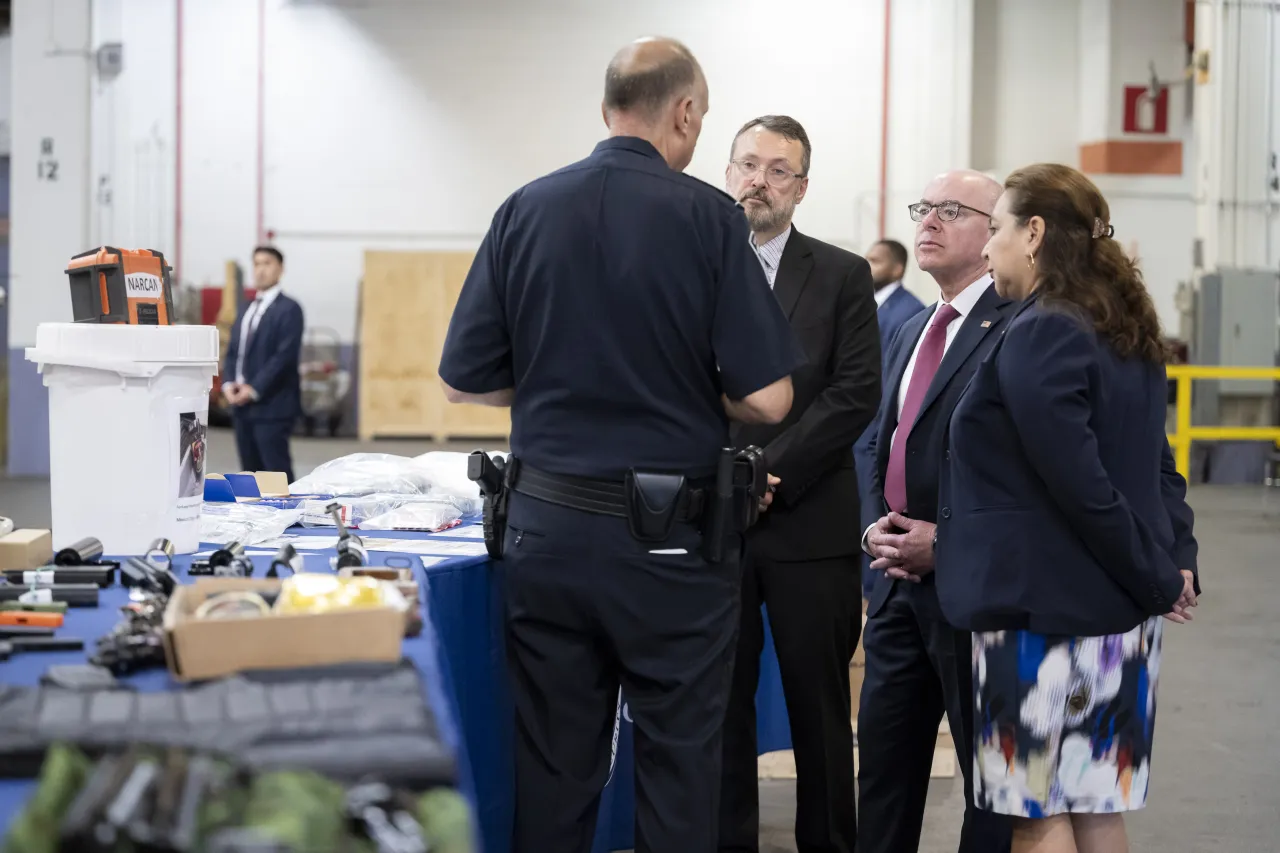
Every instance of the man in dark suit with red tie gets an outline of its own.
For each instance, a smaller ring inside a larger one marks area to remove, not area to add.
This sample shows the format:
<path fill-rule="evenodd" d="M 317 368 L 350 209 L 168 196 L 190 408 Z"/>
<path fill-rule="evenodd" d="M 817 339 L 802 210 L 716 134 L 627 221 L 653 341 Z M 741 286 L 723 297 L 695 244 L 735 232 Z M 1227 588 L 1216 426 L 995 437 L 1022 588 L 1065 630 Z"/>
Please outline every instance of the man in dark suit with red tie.
<path fill-rule="evenodd" d="M 1002 853 L 1010 848 L 1010 829 L 1001 817 L 973 808 L 972 783 L 973 727 L 970 634 L 949 627 L 939 607 L 932 573 L 938 486 L 949 416 L 973 372 L 999 336 L 1014 304 L 996 293 L 981 253 L 988 236 L 989 216 L 1003 188 L 985 174 L 963 171 L 945 174 L 931 182 L 909 212 L 917 224 L 915 250 L 918 266 L 933 277 L 942 292 L 940 301 L 903 323 L 887 353 L 884 391 L 873 442 L 872 493 L 880 498 L 880 518 L 864 532 L 863 545 L 875 573 L 863 641 L 866 664 L 858 721 L 860 853 L 904 853 L 918 848 L 935 744 L 944 711 L 948 719 L 964 781 L 966 809 L 959 849 L 962 853 Z"/>
<path fill-rule="evenodd" d="M 788 116 L 766 116 L 749 121 L 735 137 L 726 174 L 727 191 L 742 204 L 752 231 L 751 241 L 771 286 L 809 360 L 791 375 L 795 400 L 786 418 L 778 425 L 734 425 L 732 444 L 764 448 L 769 472 L 780 479 L 772 503 L 749 534 L 742 584 L 742 619 L 731 695 L 724 726 L 724 755 L 719 846 L 720 853 L 755 853 L 759 848 L 755 699 L 764 634 L 761 605 L 767 609 L 780 671 L 797 771 L 796 846 L 799 853 L 854 853 L 856 841 L 855 791 L 849 669 L 861 628 L 861 557 L 857 524 L 859 492 L 852 451 L 854 440 L 873 419 L 880 395 L 880 347 L 871 272 L 864 258 L 798 232 L 791 220 L 807 189 L 811 150 L 808 137 L 800 123 Z"/>
<path fill-rule="evenodd" d="M 282 292 L 279 284 L 283 271 L 283 254 L 272 246 L 259 246 L 253 254 L 256 297 L 244 308 L 232 330 L 223 370 L 223 392 L 232 407 L 237 449 L 243 471 L 282 471 L 292 483 L 294 478 L 288 440 L 301 410 L 299 365 L 304 327 L 303 311 L 300 305 Z"/>
<path fill-rule="evenodd" d="M 903 285 L 903 281 L 909 257 L 906 247 L 893 239 L 881 239 L 868 250 L 867 259 L 873 278 L 882 353 L 882 369 L 888 369 L 887 352 L 899 328 L 913 316 L 924 308 L 923 303 Z M 872 470 L 875 466 L 875 457 L 871 450 L 877 425 L 874 420 L 855 444 L 854 449 L 861 499 L 862 527 L 873 524 L 881 515 L 881 498 L 870 489 Z M 864 555 L 863 587 L 866 597 L 870 596 L 875 574 L 869 570 L 870 556 Z"/>

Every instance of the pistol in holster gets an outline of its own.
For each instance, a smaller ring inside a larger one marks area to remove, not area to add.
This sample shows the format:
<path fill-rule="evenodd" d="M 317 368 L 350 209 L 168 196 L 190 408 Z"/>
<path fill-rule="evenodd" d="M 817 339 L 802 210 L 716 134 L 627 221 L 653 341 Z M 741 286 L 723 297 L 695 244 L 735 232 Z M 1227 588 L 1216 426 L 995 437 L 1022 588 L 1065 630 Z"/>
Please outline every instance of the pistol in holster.
<path fill-rule="evenodd" d="M 715 483 L 704 510 L 703 541 L 703 555 L 708 562 L 719 563 L 724 559 L 725 549 L 730 537 L 744 533 L 758 521 L 760 502 L 768 488 L 768 475 L 764 451 L 756 445 L 740 449 L 723 448 L 718 456 Z"/>
<path fill-rule="evenodd" d="M 494 560 L 502 559 L 507 523 L 508 484 L 506 459 L 492 457 L 486 451 L 478 450 L 469 454 L 467 477 L 478 485 L 483 499 L 482 521 L 484 542 L 489 556 Z"/>

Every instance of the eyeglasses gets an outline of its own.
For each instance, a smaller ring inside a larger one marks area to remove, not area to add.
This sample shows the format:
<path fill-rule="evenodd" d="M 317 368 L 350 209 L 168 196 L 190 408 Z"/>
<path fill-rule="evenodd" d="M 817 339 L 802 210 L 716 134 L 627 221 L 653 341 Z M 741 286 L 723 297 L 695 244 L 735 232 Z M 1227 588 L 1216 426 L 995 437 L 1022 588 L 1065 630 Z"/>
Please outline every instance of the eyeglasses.
<path fill-rule="evenodd" d="M 923 221 L 931 210 L 937 209 L 939 219 L 943 221 L 953 221 L 957 219 L 962 209 L 967 210 L 990 219 L 991 214 L 963 204 L 954 200 L 946 200 L 935 204 L 923 201 L 909 205 L 908 209 L 912 220 L 919 222 Z"/>
<path fill-rule="evenodd" d="M 750 180 L 754 180 L 757 174 L 764 168 L 765 182 L 774 187 L 780 187 L 784 186 L 794 179 L 805 177 L 802 173 L 797 173 L 777 167 L 764 167 L 752 160 L 731 160 L 732 165 L 736 168 L 741 176 Z"/>

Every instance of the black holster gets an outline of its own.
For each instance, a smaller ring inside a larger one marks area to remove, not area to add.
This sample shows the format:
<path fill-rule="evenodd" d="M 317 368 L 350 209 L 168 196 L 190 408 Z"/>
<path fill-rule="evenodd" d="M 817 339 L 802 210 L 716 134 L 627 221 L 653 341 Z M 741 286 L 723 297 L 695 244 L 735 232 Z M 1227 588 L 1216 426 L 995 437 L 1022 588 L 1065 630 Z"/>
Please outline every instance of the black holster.
<path fill-rule="evenodd" d="M 507 525 L 507 511 L 509 474 L 507 461 L 500 459 L 495 459 L 486 452 L 478 450 L 471 453 L 468 459 L 468 478 L 477 483 L 483 500 L 482 519 L 484 543 L 489 556 L 496 560 L 502 559 Z"/>
<path fill-rule="evenodd" d="M 725 549 L 730 537 L 743 533 L 757 522 L 759 514 L 759 503 L 768 488 L 768 476 L 764 452 L 758 447 L 750 446 L 740 450 L 723 447 L 718 458 L 715 485 L 707 504 L 703 530 L 703 556 L 708 562 L 719 563 L 724 559 Z"/>

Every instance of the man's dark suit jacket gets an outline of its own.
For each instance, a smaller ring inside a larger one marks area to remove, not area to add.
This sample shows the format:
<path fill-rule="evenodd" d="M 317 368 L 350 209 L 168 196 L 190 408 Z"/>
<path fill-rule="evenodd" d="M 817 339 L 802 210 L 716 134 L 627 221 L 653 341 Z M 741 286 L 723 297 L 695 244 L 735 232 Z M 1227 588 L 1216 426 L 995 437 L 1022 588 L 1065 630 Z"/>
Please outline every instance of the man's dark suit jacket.
<path fill-rule="evenodd" d="M 936 524 L 940 469 L 942 465 L 947 423 L 956 404 L 977 367 L 993 347 L 1016 304 L 1000 296 L 991 284 L 965 318 L 951 345 L 947 349 L 923 402 L 906 442 L 906 483 L 908 516 Z M 872 472 L 871 492 L 877 496 L 883 514 L 889 512 L 883 497 L 883 487 L 894 430 L 898 427 L 898 396 L 904 373 L 917 342 L 935 313 L 926 308 L 903 325 L 890 348 L 889 364 L 873 447 L 876 462 Z M 897 580 L 877 571 L 868 605 L 868 618 L 879 612 Z M 922 582 L 932 584 L 935 578 L 927 574 Z"/>
<path fill-rule="evenodd" d="M 920 299 L 900 285 L 897 290 L 890 294 L 878 308 L 877 313 L 878 321 L 882 336 L 882 352 L 886 350 L 897 330 L 908 320 L 925 307 Z"/>
<path fill-rule="evenodd" d="M 861 537 L 857 527 L 859 493 L 851 445 L 873 417 L 880 401 L 881 355 L 872 280 L 868 262 L 853 253 L 805 236 L 793 228 L 780 260 L 774 286 L 775 293 L 808 357 L 808 363 L 792 374 L 794 401 L 788 416 L 778 426 L 735 424 L 732 435 L 733 446 L 757 445 L 765 449 L 769 472 L 782 479 L 771 506 L 752 531 L 753 552 L 776 561 L 816 560 L 859 553 Z"/>
<path fill-rule="evenodd" d="M 304 329 L 304 318 L 301 305 L 281 292 L 265 310 L 250 338 L 244 361 L 245 382 L 258 393 L 258 401 L 236 408 L 236 416 L 254 420 L 294 420 L 302 413 L 299 367 Z M 225 382 L 235 382 L 238 355 L 241 345 L 240 335 L 246 308 L 239 313 L 231 333 L 222 376 Z"/>
<path fill-rule="evenodd" d="M 1184 588 L 1179 569 L 1195 570 L 1196 544 L 1191 532 L 1192 514 L 1182 498 L 1186 485 L 1176 471 L 1165 435 L 1166 375 L 1162 365 L 1119 356 L 1078 312 L 1044 304 L 1034 293 L 1013 316 L 986 360 L 980 365 L 953 413 L 942 472 L 936 573 L 939 602 L 950 624 L 970 631 L 1019 630 L 1075 636 L 1097 636 L 1127 632 L 1151 616 L 1167 613 Z"/>

